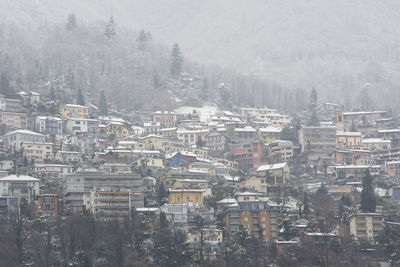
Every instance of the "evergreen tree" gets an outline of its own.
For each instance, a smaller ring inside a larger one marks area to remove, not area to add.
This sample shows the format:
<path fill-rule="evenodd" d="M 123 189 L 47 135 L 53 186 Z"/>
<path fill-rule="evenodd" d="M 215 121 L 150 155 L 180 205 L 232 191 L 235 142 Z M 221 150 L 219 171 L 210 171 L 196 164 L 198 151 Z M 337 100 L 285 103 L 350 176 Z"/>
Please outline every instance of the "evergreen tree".
<path fill-rule="evenodd" d="M 108 106 L 106 97 L 104 91 L 102 90 L 100 94 L 99 105 L 99 111 L 100 115 L 108 115 Z"/>
<path fill-rule="evenodd" d="M 142 29 L 139 35 L 136 40 L 138 44 L 138 50 L 145 50 L 147 40 L 147 36 L 146 32 Z"/>
<path fill-rule="evenodd" d="M 361 205 L 360 209 L 363 211 L 368 212 L 375 212 L 376 208 L 376 198 L 374 193 L 374 189 L 372 185 L 372 177 L 369 171 L 370 170 L 367 170 L 362 182 L 363 186 L 362 192 L 361 195 Z"/>
<path fill-rule="evenodd" d="M 320 121 L 317 114 L 316 110 L 318 98 L 316 89 L 314 88 L 313 87 L 310 97 L 309 106 L 310 118 L 308 122 L 307 123 L 308 126 L 320 126 Z"/>
<path fill-rule="evenodd" d="M 54 101 L 56 98 L 54 87 L 52 84 L 50 91 L 50 99 Z"/>
<path fill-rule="evenodd" d="M 8 75 L 6 73 L 2 73 L 0 83 L 0 93 L 7 97 L 9 93 L 11 87 L 9 82 Z"/>
<path fill-rule="evenodd" d="M 350 130 L 350 132 L 357 132 L 357 130 L 353 119 L 352 124 Z"/>
<path fill-rule="evenodd" d="M 171 51 L 171 56 L 170 54 L 171 59 L 170 72 L 173 77 L 175 77 L 179 76 L 182 70 L 182 67 L 184 59 L 179 47 L 180 46 L 176 43 L 175 43 Z"/>
<path fill-rule="evenodd" d="M 307 125 L 310 126 L 320 126 L 320 121 L 317 114 L 315 110 L 313 110 L 311 114 L 310 120 L 308 121 Z"/>
<path fill-rule="evenodd" d="M 318 97 L 317 92 L 315 88 L 316 87 L 314 87 L 311 92 L 309 106 L 309 110 L 311 111 L 315 110 L 315 109 L 317 105 Z"/>
<path fill-rule="evenodd" d="M 114 20 L 112 14 L 109 19 L 109 21 L 107 25 L 106 26 L 104 34 L 107 39 L 111 40 L 115 38 L 116 34 L 115 29 L 115 25 Z"/>
<path fill-rule="evenodd" d="M 311 213 L 309 199 L 306 192 L 304 192 L 303 207 L 303 211 L 304 215 L 309 215 Z"/>
<path fill-rule="evenodd" d="M 84 106 L 85 104 L 85 100 L 83 95 L 81 89 L 79 89 L 78 92 L 76 103 L 76 104 Z"/>
<path fill-rule="evenodd" d="M 71 32 L 76 28 L 77 24 L 75 15 L 71 13 L 72 14 L 69 14 L 67 19 L 67 23 L 65 27 L 66 30 Z"/>
<path fill-rule="evenodd" d="M 68 70 L 68 72 L 65 78 L 65 82 L 67 87 L 72 90 L 74 90 L 75 84 L 75 78 L 74 73 L 71 67 Z"/>

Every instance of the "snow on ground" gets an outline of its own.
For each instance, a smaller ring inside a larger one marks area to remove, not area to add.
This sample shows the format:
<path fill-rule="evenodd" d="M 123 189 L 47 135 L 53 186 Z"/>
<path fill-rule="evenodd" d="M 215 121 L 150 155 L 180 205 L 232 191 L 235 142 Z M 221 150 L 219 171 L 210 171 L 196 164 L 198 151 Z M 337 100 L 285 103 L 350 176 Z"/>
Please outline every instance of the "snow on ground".
<path fill-rule="evenodd" d="M 201 123 L 202 122 L 207 122 L 210 117 L 216 114 L 219 110 L 219 108 L 214 106 L 195 107 L 187 106 L 183 106 L 179 108 L 174 110 L 175 113 L 186 114 L 193 113 L 193 110 L 197 110 L 196 111 L 199 115 Z"/>

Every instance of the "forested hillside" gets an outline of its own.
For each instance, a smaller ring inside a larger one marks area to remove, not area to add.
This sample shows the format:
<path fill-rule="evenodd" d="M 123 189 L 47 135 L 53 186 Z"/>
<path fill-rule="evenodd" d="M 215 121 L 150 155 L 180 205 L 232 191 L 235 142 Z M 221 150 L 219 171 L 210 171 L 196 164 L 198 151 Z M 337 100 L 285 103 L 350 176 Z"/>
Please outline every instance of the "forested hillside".
<path fill-rule="evenodd" d="M 360 109 L 359 102 L 362 90 L 367 87 L 375 109 L 397 108 L 396 101 L 399 97 L 400 57 L 399 37 L 400 3 L 394 0 L 372 1 L 352 1 L 336 0 L 328 3 L 315 0 L 307 1 L 267 1 L 259 0 L 248 2 L 236 0 L 231 1 L 219 0 L 194 1 L 174 0 L 165 2 L 136 0 L 103 1 L 18 0 L 0 2 L 0 15 L 13 15 L 4 17 L 1 24 L 11 24 L 13 31 L 21 27 L 32 29 L 31 38 L 26 45 L 34 50 L 45 38 L 49 43 L 54 36 L 45 36 L 39 31 L 56 23 L 59 29 L 51 29 L 55 34 L 59 34 L 65 19 L 69 13 L 75 13 L 80 23 L 91 25 L 90 34 L 80 33 L 97 45 L 96 49 L 86 48 L 93 54 L 107 47 L 106 43 L 98 44 L 93 34 L 98 37 L 108 17 L 113 14 L 120 34 L 124 27 L 138 31 L 143 28 L 152 33 L 154 42 L 163 44 L 169 48 L 178 41 L 187 62 L 189 58 L 204 65 L 218 65 L 231 70 L 223 72 L 227 82 L 231 83 L 234 101 L 244 105 L 266 105 L 284 109 L 291 113 L 305 107 L 299 97 L 309 93 L 313 86 L 318 90 L 321 101 L 343 103 L 348 110 Z M 129 57 L 137 57 L 128 49 L 134 46 L 136 36 L 119 35 L 122 40 L 117 47 L 109 50 L 111 60 L 121 54 L 121 47 Z M 159 47 L 150 57 L 152 72 L 163 74 L 168 53 L 159 58 L 160 53 Z M 90 42 L 81 38 L 58 35 L 58 42 L 67 48 L 75 39 L 90 46 Z M 124 74 L 123 79 L 103 86 L 110 88 L 129 83 Z M 122 74 L 116 65 L 127 66 L 121 61 L 112 66 L 114 70 Z M 139 82 L 135 79 L 129 87 L 134 88 Z M 148 65 L 148 55 L 140 55 Z M 201 72 L 216 72 L 208 67 Z M 126 74 L 133 76 L 132 67 Z M 231 74 L 232 70 L 245 75 Z M 146 90 L 141 86 L 133 91 Z M 123 94 L 127 91 L 123 89 L 118 93 Z M 151 80 L 150 76 L 141 79 Z M 67 38 L 70 43 L 63 43 Z M 16 31 L 14 35 L 22 35 Z M 79 58 L 81 63 L 86 60 Z"/>

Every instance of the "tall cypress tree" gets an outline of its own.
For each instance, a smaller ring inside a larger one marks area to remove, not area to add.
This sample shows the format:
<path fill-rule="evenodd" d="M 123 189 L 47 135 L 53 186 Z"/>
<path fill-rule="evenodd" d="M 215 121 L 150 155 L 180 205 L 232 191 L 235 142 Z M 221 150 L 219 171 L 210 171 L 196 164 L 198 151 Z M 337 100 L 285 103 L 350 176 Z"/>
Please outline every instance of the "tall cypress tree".
<path fill-rule="evenodd" d="M 76 103 L 76 104 L 84 106 L 85 104 L 85 100 L 83 95 L 81 89 L 79 89 L 78 92 Z"/>
<path fill-rule="evenodd" d="M 76 18 L 74 14 L 69 14 L 67 19 L 67 23 L 65 27 L 65 28 L 67 31 L 71 31 L 71 32 L 75 29 L 77 25 Z"/>
<path fill-rule="evenodd" d="M 360 209 L 363 211 L 368 212 L 375 212 L 376 210 L 376 198 L 374 193 L 374 189 L 372 185 L 372 177 L 369 171 L 370 170 L 367 170 L 362 182 L 363 186 L 362 192 L 361 195 L 361 205 Z"/>
<path fill-rule="evenodd" d="M 115 38 L 116 34 L 115 29 L 115 25 L 114 20 L 112 14 L 109 19 L 109 21 L 107 25 L 106 26 L 104 34 L 107 39 L 111 40 Z"/>
<path fill-rule="evenodd" d="M 179 47 L 180 46 L 176 43 L 175 43 L 171 51 L 171 56 L 170 54 L 171 59 L 170 72 L 173 77 L 175 77 L 179 76 L 182 70 L 182 67 L 184 59 Z"/>
<path fill-rule="evenodd" d="M 107 115 L 108 113 L 108 106 L 106 97 L 104 91 L 101 91 L 100 95 L 99 104 L 99 111 L 100 115 Z"/>

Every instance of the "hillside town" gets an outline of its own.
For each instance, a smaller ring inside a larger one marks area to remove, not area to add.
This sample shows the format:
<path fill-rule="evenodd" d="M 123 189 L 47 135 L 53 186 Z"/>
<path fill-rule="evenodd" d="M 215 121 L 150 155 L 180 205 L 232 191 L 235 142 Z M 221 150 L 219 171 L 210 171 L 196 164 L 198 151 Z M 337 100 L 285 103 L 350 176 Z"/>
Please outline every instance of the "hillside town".
<path fill-rule="evenodd" d="M 0 159 L 0 219 L 13 230 L 4 230 L 10 239 L 1 245 L 11 250 L 16 239 L 15 260 L 27 264 L 35 253 L 41 259 L 37 266 L 309 266 L 379 266 L 383 263 L 399 265 L 400 209 L 400 118 L 389 111 L 346 111 L 343 106 L 332 103 L 318 103 L 317 92 L 312 89 L 308 109 L 298 114 L 288 115 L 282 111 L 268 108 L 234 107 L 228 110 L 216 106 L 188 107 L 172 110 L 126 112 L 115 105 L 109 105 L 103 92 L 97 100 L 79 94 L 76 103 L 61 103 L 50 84 L 39 92 L 18 91 L 15 98 L 0 97 L 1 148 Z M 101 233 L 108 236 L 108 243 L 94 249 L 91 245 Z M 107 250 L 119 249 L 109 265 L 94 262 L 109 259 Z"/>

